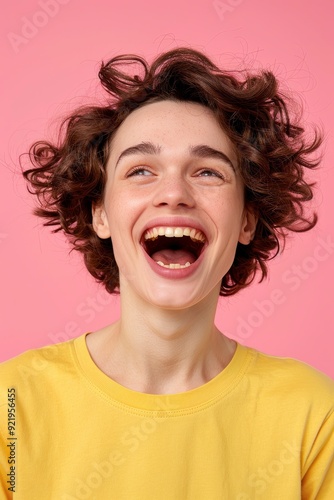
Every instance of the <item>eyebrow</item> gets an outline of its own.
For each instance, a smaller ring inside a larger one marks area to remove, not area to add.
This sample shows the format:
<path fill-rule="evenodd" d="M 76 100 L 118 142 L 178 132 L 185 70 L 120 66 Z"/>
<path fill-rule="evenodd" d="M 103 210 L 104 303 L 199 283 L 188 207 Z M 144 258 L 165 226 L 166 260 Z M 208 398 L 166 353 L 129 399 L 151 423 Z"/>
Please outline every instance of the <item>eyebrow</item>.
<path fill-rule="evenodd" d="M 195 156 L 201 158 L 210 158 L 217 159 L 224 162 L 230 166 L 233 170 L 235 173 L 235 168 L 232 162 L 226 154 L 221 151 L 217 150 L 206 145 L 197 145 L 199 146 L 194 146 L 190 148 L 190 153 Z"/>
<path fill-rule="evenodd" d="M 235 168 L 232 162 L 226 154 L 209 146 L 205 145 L 197 145 L 189 147 L 189 151 L 191 155 L 199 158 L 210 158 L 217 159 L 224 162 L 232 168 L 235 173 Z M 130 147 L 124 150 L 120 155 L 117 160 L 115 168 L 116 168 L 121 159 L 127 156 L 138 154 L 146 155 L 157 155 L 161 153 L 161 146 L 153 144 L 152 142 L 143 142 L 136 145 Z"/>
<path fill-rule="evenodd" d="M 142 143 L 132 146 L 124 150 L 120 155 L 117 160 L 115 168 L 116 168 L 121 159 L 122 159 L 127 156 L 138 154 L 146 155 L 158 155 L 161 151 L 161 147 L 150 142 L 142 142 Z"/>

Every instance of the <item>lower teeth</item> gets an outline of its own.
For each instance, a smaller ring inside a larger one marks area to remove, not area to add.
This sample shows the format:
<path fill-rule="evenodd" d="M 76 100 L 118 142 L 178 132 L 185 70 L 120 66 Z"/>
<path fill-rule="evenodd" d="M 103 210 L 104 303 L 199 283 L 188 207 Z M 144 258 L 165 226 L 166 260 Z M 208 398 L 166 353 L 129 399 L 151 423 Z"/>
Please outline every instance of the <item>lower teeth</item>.
<path fill-rule="evenodd" d="M 160 261 L 156 261 L 156 263 L 162 267 L 168 268 L 171 269 L 182 269 L 190 266 L 191 265 L 190 262 L 185 263 L 187 264 L 182 265 L 178 263 L 164 264 L 164 263 Z"/>

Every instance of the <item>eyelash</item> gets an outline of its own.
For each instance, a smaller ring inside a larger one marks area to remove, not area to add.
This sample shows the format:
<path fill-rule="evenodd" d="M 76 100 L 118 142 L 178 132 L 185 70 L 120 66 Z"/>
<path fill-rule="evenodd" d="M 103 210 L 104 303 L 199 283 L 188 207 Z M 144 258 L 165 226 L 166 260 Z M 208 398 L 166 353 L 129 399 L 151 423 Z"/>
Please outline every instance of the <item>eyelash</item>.
<path fill-rule="evenodd" d="M 223 180 L 225 180 L 225 176 L 222 173 L 212 169 L 203 169 L 200 173 L 201 174 L 206 173 L 215 174 L 213 175 Z M 211 175 L 210 176 L 211 178 Z"/>
<path fill-rule="evenodd" d="M 222 173 L 212 169 L 207 168 L 200 171 L 199 174 L 200 175 L 204 173 L 208 173 L 213 175 L 205 176 L 206 177 L 212 177 L 214 176 L 222 180 L 226 180 L 226 178 Z M 139 166 L 132 168 L 132 170 L 127 174 L 127 178 L 135 175 L 139 175 L 139 172 L 146 172 L 151 173 L 149 169 L 145 167 Z"/>
<path fill-rule="evenodd" d="M 136 174 L 137 174 L 142 171 L 146 171 L 150 173 L 150 172 L 147 168 L 139 166 L 134 168 L 127 174 L 127 177 L 130 177 Z"/>

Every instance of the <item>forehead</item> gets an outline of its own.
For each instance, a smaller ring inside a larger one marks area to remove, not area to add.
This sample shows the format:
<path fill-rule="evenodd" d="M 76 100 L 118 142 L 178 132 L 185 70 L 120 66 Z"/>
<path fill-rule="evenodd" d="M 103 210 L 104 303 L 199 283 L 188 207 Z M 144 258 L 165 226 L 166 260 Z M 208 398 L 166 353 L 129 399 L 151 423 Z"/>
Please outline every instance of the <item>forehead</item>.
<path fill-rule="evenodd" d="M 117 130 L 112 140 L 111 155 L 120 153 L 123 149 L 142 142 L 150 141 L 164 148 L 185 149 L 198 144 L 206 144 L 211 147 L 223 150 L 234 157 L 234 146 L 210 109 L 198 103 L 167 100 L 146 104 L 135 110 L 126 118 Z"/>

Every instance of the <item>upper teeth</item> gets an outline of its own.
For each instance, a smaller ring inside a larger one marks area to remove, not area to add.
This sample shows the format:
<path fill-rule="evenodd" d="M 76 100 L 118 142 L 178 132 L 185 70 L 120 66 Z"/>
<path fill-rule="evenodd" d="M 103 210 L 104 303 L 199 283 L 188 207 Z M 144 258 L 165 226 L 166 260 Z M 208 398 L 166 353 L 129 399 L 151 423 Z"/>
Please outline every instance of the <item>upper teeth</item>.
<path fill-rule="evenodd" d="M 193 228 L 187 227 L 155 227 L 146 231 L 144 235 L 145 240 L 151 239 L 152 240 L 156 239 L 158 236 L 173 237 L 178 237 L 189 236 L 192 240 L 197 241 L 205 242 L 205 237 L 203 233 Z"/>

